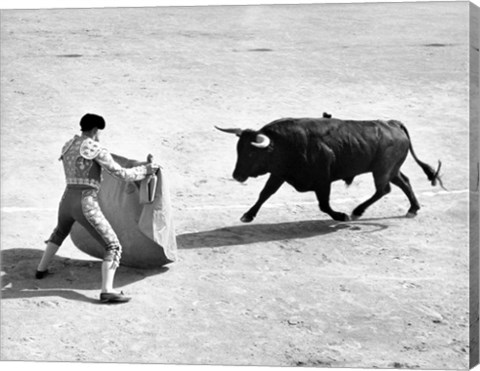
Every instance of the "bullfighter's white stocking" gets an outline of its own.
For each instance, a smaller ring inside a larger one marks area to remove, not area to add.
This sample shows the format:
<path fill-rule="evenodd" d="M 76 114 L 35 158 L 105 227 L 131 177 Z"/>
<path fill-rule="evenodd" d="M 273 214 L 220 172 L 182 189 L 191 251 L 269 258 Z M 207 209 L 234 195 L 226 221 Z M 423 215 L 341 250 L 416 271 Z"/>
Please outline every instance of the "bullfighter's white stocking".
<path fill-rule="evenodd" d="M 110 293 L 114 292 L 113 285 L 114 278 L 116 270 L 116 269 L 118 265 L 115 261 L 103 261 L 102 266 L 102 285 L 101 292 L 104 293 Z"/>
<path fill-rule="evenodd" d="M 47 242 L 46 248 L 44 252 L 41 260 L 38 266 L 37 270 L 41 272 L 46 271 L 52 259 L 55 255 L 57 252 L 59 248 L 59 246 L 52 242 Z"/>

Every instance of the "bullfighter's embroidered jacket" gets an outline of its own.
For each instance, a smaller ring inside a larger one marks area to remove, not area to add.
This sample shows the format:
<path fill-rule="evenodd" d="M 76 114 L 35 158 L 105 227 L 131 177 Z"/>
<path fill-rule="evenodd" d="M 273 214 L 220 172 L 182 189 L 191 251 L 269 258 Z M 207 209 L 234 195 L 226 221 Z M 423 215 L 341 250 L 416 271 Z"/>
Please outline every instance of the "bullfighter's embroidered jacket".
<path fill-rule="evenodd" d="M 101 146 L 100 143 L 86 136 L 75 135 L 72 139 L 65 144 L 63 148 L 59 159 L 63 162 L 67 185 L 75 187 L 90 188 L 99 189 L 102 178 L 102 167 L 114 176 L 125 181 L 136 181 L 144 179 L 146 175 L 151 174 L 151 167 L 148 165 L 142 165 L 131 168 L 124 168 L 115 161 L 109 151 Z"/>

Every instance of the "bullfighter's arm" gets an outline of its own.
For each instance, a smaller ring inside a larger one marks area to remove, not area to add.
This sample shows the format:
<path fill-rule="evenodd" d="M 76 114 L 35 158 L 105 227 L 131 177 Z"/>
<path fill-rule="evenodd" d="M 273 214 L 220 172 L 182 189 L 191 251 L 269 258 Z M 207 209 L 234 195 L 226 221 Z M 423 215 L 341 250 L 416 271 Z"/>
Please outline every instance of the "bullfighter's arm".
<path fill-rule="evenodd" d="M 129 168 L 124 168 L 117 162 L 113 158 L 109 151 L 103 148 L 99 152 L 95 159 L 102 167 L 115 177 L 128 182 L 139 181 L 143 179 L 148 175 L 153 174 L 152 164 L 141 165 Z"/>

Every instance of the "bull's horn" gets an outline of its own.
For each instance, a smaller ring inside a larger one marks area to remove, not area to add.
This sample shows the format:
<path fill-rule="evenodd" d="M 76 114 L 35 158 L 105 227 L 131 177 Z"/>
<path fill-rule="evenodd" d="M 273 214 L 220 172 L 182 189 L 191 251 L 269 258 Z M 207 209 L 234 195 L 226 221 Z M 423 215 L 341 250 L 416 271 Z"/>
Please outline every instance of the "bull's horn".
<path fill-rule="evenodd" d="M 267 148 L 270 144 L 271 141 L 269 137 L 263 134 L 258 134 L 256 138 L 256 142 L 251 142 L 252 145 L 258 148 Z"/>
<path fill-rule="evenodd" d="M 234 134 L 237 136 L 240 136 L 243 131 L 242 129 L 238 128 L 222 128 L 215 126 L 216 129 L 221 131 L 224 132 Z"/>

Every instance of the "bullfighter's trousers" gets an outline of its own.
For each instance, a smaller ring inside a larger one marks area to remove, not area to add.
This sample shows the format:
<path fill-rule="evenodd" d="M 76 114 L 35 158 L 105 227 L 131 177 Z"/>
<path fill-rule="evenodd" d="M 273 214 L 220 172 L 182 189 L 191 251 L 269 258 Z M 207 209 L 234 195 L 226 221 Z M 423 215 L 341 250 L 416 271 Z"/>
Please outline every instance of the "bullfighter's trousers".
<path fill-rule="evenodd" d="M 81 225 L 99 242 L 105 247 L 104 261 L 119 263 L 121 256 L 121 246 L 117 236 L 113 229 L 101 210 L 98 200 L 98 190 L 90 188 L 76 188 L 67 186 L 59 205 L 57 225 L 50 237 L 46 242 L 51 242 L 60 246 L 69 234 L 75 221 Z"/>

